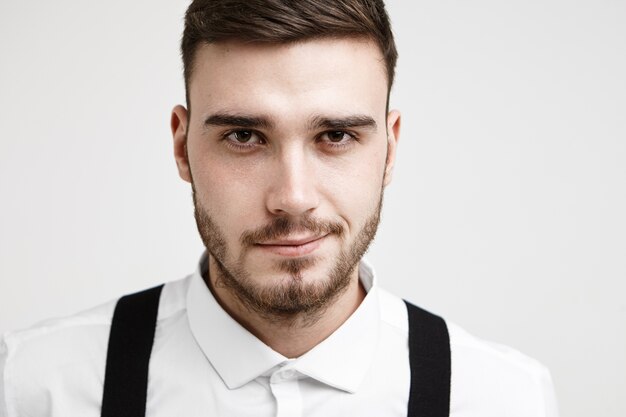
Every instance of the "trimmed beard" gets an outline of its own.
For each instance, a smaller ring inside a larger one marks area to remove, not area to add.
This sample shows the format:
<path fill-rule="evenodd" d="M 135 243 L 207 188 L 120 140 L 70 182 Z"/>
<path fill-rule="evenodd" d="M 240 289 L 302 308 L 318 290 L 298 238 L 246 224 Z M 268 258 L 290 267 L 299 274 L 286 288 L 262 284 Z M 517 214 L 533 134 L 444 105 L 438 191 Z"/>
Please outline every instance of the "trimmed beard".
<path fill-rule="evenodd" d="M 244 307 L 267 320 L 278 322 L 294 322 L 297 318 L 304 324 L 314 324 L 323 311 L 347 289 L 350 283 L 352 274 L 374 238 L 380 221 L 383 197 L 382 187 L 377 205 L 357 234 L 353 243 L 337 255 L 327 279 L 320 282 L 305 283 L 302 276 L 303 271 L 317 263 L 315 258 L 297 258 L 278 262 L 278 269 L 289 276 L 283 283 L 270 288 L 261 287 L 250 278 L 250 271 L 246 271 L 243 266 L 243 259 L 247 248 L 256 243 L 284 237 L 294 232 L 308 231 L 318 235 L 326 235 L 333 236 L 341 240 L 346 235 L 342 224 L 305 217 L 298 221 L 285 217 L 277 217 L 267 225 L 252 231 L 245 231 L 240 238 L 243 250 L 238 260 L 231 263 L 224 235 L 207 211 L 197 199 L 195 188 L 192 183 L 194 210 L 197 227 L 202 240 L 208 252 L 215 261 L 218 271 L 216 282 L 228 289 Z M 210 289 L 212 287 L 207 273 L 204 279 Z"/>

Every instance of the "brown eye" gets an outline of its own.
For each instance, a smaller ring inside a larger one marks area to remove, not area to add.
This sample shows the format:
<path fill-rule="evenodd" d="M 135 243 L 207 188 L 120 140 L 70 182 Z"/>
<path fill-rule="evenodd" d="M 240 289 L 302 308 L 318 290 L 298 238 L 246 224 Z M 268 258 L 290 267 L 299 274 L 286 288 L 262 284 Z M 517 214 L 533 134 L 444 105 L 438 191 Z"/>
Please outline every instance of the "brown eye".
<path fill-rule="evenodd" d="M 253 136 L 251 131 L 247 131 L 243 130 L 242 131 L 238 131 L 233 133 L 233 135 L 236 140 L 241 143 L 245 143 L 249 142 L 252 137 Z"/>
<path fill-rule="evenodd" d="M 259 134 L 253 131 L 249 130 L 235 130 L 228 133 L 225 137 L 228 141 L 235 145 L 242 145 L 251 146 L 264 144 L 265 142 Z"/>
<path fill-rule="evenodd" d="M 346 151 L 358 143 L 358 139 L 356 135 L 351 132 L 340 130 L 330 130 L 321 133 L 316 139 L 316 142 L 327 152 L 341 153 Z"/>
<path fill-rule="evenodd" d="M 334 143 L 340 142 L 347 136 L 345 132 L 341 131 L 333 131 L 327 133 L 328 137 L 329 140 Z"/>

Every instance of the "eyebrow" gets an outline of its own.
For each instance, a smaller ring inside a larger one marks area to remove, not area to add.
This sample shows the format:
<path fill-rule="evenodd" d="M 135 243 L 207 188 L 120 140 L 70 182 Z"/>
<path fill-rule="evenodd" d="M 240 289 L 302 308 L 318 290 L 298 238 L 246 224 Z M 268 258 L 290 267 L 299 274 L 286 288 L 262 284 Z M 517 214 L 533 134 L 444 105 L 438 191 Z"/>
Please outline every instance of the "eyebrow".
<path fill-rule="evenodd" d="M 331 118 L 319 116 L 313 117 L 310 122 L 309 126 L 311 130 L 322 129 L 335 129 L 339 130 L 344 129 L 362 127 L 375 131 L 377 128 L 377 123 L 372 117 L 365 115 L 353 115 L 339 118 Z"/>
<path fill-rule="evenodd" d="M 269 119 L 262 117 L 224 113 L 218 113 L 208 116 L 205 120 L 204 125 L 205 127 L 214 126 L 234 126 L 248 128 L 259 128 L 270 129 L 273 127 L 273 123 Z"/>

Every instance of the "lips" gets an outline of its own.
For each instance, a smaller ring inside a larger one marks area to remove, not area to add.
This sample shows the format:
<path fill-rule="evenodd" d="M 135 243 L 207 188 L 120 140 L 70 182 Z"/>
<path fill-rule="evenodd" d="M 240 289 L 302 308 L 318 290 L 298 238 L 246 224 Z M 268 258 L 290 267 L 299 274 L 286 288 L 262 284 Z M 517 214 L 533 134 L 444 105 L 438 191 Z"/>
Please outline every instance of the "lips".
<path fill-rule="evenodd" d="M 257 244 L 256 246 L 262 250 L 281 256 L 290 257 L 294 257 L 303 256 L 311 253 L 318 248 L 326 237 L 326 235 L 322 236 L 312 236 L 300 238 L 295 238 L 291 239 L 289 238 L 274 240 Z"/>

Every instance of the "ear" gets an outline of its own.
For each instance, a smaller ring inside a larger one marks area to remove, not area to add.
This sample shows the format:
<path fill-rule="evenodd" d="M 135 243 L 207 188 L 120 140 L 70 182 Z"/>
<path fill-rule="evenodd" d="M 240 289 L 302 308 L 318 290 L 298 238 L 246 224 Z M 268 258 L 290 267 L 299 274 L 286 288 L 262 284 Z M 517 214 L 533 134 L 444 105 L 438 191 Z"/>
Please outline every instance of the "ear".
<path fill-rule="evenodd" d="M 387 116 L 387 157 L 385 169 L 383 185 L 386 187 L 391 181 L 392 177 L 392 173 L 395 161 L 397 144 L 400 136 L 401 116 L 400 112 L 397 110 L 391 110 Z"/>
<path fill-rule="evenodd" d="M 192 181 L 190 167 L 187 152 L 188 113 L 187 109 L 183 105 L 178 105 L 172 110 L 171 119 L 171 127 L 174 145 L 174 155 L 180 177 L 184 180 L 191 183 Z"/>

